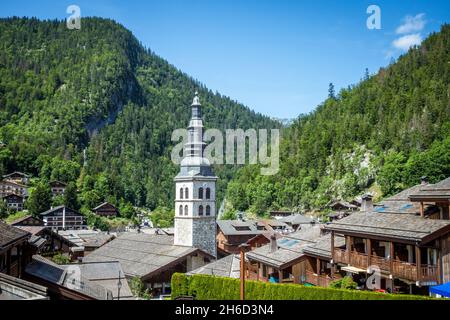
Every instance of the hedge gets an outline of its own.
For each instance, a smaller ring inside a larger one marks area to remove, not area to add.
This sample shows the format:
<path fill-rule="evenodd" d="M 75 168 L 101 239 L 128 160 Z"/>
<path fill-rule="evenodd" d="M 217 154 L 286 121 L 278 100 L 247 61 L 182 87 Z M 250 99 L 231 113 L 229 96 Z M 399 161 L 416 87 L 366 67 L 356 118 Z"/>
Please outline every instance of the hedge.
<path fill-rule="evenodd" d="M 375 292 L 355 290 L 349 290 L 315 287 L 311 287 L 295 284 L 282 284 L 268 283 L 256 281 L 246 281 L 246 299 L 251 300 L 417 300 L 430 299 L 429 297 L 412 295 L 398 294 L 387 294 Z M 181 273 L 175 273 L 172 277 L 171 283 L 172 295 L 172 299 L 182 296 L 192 296 L 199 300 L 240 300 L 240 280 L 236 279 L 207 275 L 194 275 L 188 276 Z"/>

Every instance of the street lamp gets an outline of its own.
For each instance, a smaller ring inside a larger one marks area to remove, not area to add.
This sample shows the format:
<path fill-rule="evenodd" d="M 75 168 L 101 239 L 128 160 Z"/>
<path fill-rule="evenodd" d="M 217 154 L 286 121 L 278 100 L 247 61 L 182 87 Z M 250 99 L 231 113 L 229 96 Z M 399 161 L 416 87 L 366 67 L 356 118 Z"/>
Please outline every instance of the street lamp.
<path fill-rule="evenodd" d="M 240 300 L 245 300 L 245 272 L 246 274 L 245 265 L 246 267 L 245 260 L 245 253 L 247 250 L 249 246 L 248 244 L 244 243 L 239 246 L 240 250 Z"/>
<path fill-rule="evenodd" d="M 120 300 L 120 291 L 122 287 L 122 284 L 120 274 L 120 269 L 119 271 L 119 276 L 117 284 L 118 291 L 118 295 L 117 300 Z"/>

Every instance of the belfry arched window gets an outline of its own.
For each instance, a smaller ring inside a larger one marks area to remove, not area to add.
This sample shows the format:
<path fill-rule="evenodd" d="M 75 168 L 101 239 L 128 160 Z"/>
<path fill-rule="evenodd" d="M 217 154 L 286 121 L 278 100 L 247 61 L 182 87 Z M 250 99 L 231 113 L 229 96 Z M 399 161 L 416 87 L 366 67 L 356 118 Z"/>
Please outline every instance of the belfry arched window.
<path fill-rule="evenodd" d="M 206 199 L 210 199 L 211 195 L 211 191 L 210 188 L 207 188 L 206 191 Z"/>
<path fill-rule="evenodd" d="M 189 189 L 187 188 L 185 188 L 185 199 L 188 199 L 189 197 Z"/>
<path fill-rule="evenodd" d="M 182 216 L 183 214 L 183 207 L 181 204 L 179 207 L 179 215 Z"/>
<path fill-rule="evenodd" d="M 198 194 L 198 198 L 201 199 L 203 199 L 203 188 L 199 188 Z"/>
<path fill-rule="evenodd" d="M 186 204 L 184 210 L 184 215 L 187 216 L 188 214 L 188 207 Z"/>
<path fill-rule="evenodd" d="M 182 199 L 183 199 L 183 188 L 180 188 L 179 193 L 179 198 Z"/>
<path fill-rule="evenodd" d="M 206 216 L 210 216 L 211 214 L 211 208 L 208 204 L 206 207 Z"/>
<path fill-rule="evenodd" d="M 203 216 L 203 206 L 201 205 L 200 204 L 198 212 L 199 216 Z"/>

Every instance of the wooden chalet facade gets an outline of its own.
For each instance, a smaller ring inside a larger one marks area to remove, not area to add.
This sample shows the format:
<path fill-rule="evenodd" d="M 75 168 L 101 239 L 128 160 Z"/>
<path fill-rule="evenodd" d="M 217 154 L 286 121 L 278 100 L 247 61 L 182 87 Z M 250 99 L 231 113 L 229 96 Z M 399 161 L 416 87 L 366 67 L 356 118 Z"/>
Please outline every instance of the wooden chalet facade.
<path fill-rule="evenodd" d="M 52 181 L 49 183 L 53 197 L 59 196 L 60 195 L 64 195 L 67 184 L 63 182 L 59 181 Z"/>
<path fill-rule="evenodd" d="M 22 211 L 24 207 L 24 197 L 21 195 L 11 193 L 4 196 L 3 197 L 3 201 L 6 203 L 7 207 L 13 210 L 18 211 Z"/>
<path fill-rule="evenodd" d="M 10 223 L 11 226 L 15 227 L 31 234 L 31 236 L 28 242 L 28 250 L 31 252 L 30 257 L 33 255 L 54 252 L 58 252 L 69 253 L 70 248 L 75 245 L 73 243 L 67 240 L 61 235 L 54 231 L 49 227 L 45 225 L 44 221 L 35 217 L 29 215 L 16 220 Z"/>
<path fill-rule="evenodd" d="M 60 230 L 78 230 L 87 228 L 84 217 L 82 214 L 72 209 L 65 206 L 58 206 L 40 214 L 40 216 L 44 222 L 45 226 L 51 227 L 50 228 L 55 231 Z"/>
<path fill-rule="evenodd" d="M 246 243 L 253 238 L 263 233 L 272 232 L 281 232 L 288 227 L 286 223 L 275 220 L 251 220 L 247 221 L 235 220 L 217 220 L 217 234 L 216 239 L 217 243 L 218 255 L 221 257 L 231 254 L 236 254 L 240 252 L 239 245 Z M 261 237 L 259 240 L 264 241 Z"/>
<path fill-rule="evenodd" d="M 107 217 L 115 217 L 119 215 L 119 210 L 113 205 L 107 202 L 105 202 L 92 209 L 93 212 L 97 215 Z"/>
<path fill-rule="evenodd" d="M 24 197 L 28 197 L 28 193 L 27 186 L 10 181 L 2 180 L 4 181 L 0 181 L 0 197 L 3 197 L 7 195 L 12 194 L 20 195 Z"/>
<path fill-rule="evenodd" d="M 24 231 L 0 221 L 0 273 L 4 273 L 16 277 L 21 277 L 23 272 L 24 267 L 28 258 L 27 255 L 27 243 L 31 235 L 28 232 Z"/>
<path fill-rule="evenodd" d="M 450 267 L 447 260 L 450 256 L 449 244 L 450 238 L 450 221 L 425 219 L 418 216 L 407 214 L 370 212 L 355 214 L 325 226 L 331 233 L 332 262 L 342 270 L 354 275 L 357 279 L 367 277 L 368 268 L 373 265 L 379 268 L 383 279 L 382 288 L 391 291 L 399 291 L 409 287 L 409 291 L 421 292 L 416 287 L 430 286 L 450 281 L 448 271 Z M 336 237 L 344 237 L 344 245 L 336 245 Z"/>
<path fill-rule="evenodd" d="M 3 180 L 13 182 L 18 184 L 27 185 L 29 181 L 30 176 L 26 174 L 21 172 L 16 171 L 14 172 L 3 176 Z"/>
<path fill-rule="evenodd" d="M 315 244 L 317 240 L 321 237 L 321 228 L 318 226 L 311 226 L 313 227 L 286 235 L 277 237 L 272 235 L 270 243 L 247 253 L 246 255 L 248 262 L 246 267 L 247 271 L 247 278 L 253 280 L 268 282 L 287 283 L 295 283 L 300 284 L 305 282 L 304 278 L 306 274 L 305 264 L 309 261 L 304 253 L 304 249 L 308 246 Z"/>

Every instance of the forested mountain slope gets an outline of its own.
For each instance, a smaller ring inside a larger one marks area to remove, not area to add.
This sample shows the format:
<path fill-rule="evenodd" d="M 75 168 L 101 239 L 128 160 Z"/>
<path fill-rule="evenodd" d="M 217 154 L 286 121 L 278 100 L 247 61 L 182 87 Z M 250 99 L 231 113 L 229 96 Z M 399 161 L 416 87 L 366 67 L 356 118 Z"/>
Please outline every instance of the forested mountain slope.
<path fill-rule="evenodd" d="M 130 32 L 114 21 L 96 18 L 83 18 L 81 30 L 68 30 L 64 21 L 43 21 L 25 18 L 0 19 L 0 171 L 0 175 L 15 170 L 24 171 L 44 180 L 77 181 L 82 204 L 89 208 L 105 200 L 115 203 L 128 203 L 153 209 L 157 206 L 172 206 L 173 190 L 173 178 L 178 168 L 170 162 L 171 138 L 172 129 L 187 127 L 190 114 L 189 108 L 194 92 L 198 88 L 204 109 L 206 126 L 217 128 L 267 128 L 278 127 L 279 123 L 259 114 L 232 100 L 208 89 L 141 45 Z M 236 168 L 221 167 L 216 169 L 221 177 L 220 193 Z M 86 148 L 86 166 L 82 155 Z"/>
<path fill-rule="evenodd" d="M 450 25 L 443 25 L 440 32 L 431 35 L 419 47 L 411 49 L 397 61 L 372 76 L 367 75 L 356 85 L 343 90 L 337 95 L 332 95 L 312 113 L 300 116 L 284 135 L 281 150 L 281 169 L 278 175 L 268 177 L 260 176 L 257 168 L 249 166 L 243 168 L 229 186 L 227 199 L 231 201 L 234 210 L 249 210 L 260 214 L 271 208 L 297 208 L 301 210 L 310 210 L 322 208 L 333 199 L 351 199 L 369 189 L 378 196 L 387 196 L 418 183 L 421 176 L 426 175 L 433 183 L 450 175 Z"/>

